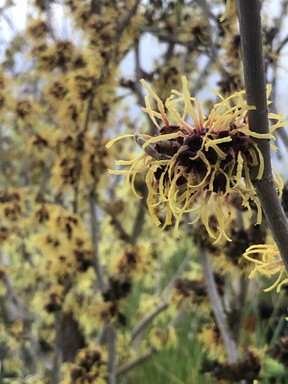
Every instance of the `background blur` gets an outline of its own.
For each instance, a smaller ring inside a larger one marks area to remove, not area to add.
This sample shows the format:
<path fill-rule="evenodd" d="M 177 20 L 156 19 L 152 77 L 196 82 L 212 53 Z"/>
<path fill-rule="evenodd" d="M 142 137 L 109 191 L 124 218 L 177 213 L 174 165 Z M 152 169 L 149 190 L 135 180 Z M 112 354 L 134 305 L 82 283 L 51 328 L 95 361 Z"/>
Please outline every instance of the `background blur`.
<path fill-rule="evenodd" d="M 60 0 L 6 1 L 0 2 L 0 299 L 0 381 L 4 383 L 172 383 L 256 383 L 285 383 L 288 371 L 287 287 L 283 286 L 280 292 L 263 292 L 273 281 L 261 278 L 247 279 L 252 268 L 241 256 L 251 244 L 273 242 L 265 224 L 255 227 L 237 201 L 233 209 L 235 223 L 230 234 L 233 241 L 214 246 L 201 223 L 191 227 L 184 222 L 180 228 L 180 238 L 176 239 L 171 228 L 162 230 L 153 224 L 146 206 L 147 192 L 143 176 L 136 177 L 136 190 L 144 199 L 136 198 L 122 175 L 109 175 L 107 169 L 123 169 L 114 160 L 131 160 L 141 152 L 132 137 L 121 140 L 108 150 L 105 146 L 110 139 L 125 133 L 156 134 L 155 126 L 141 109 L 146 93 L 139 81 L 144 78 L 164 102 L 173 88 L 181 91 L 181 75 L 187 76 L 191 92 L 201 103 L 206 116 L 218 99 L 213 89 L 226 96 L 243 89 L 240 39 L 234 1 L 224 22 L 218 21 L 225 10 L 225 1 L 219 0 L 119 0 Z M 287 120 L 288 90 L 287 83 L 288 55 L 287 0 L 271 1 L 262 1 L 263 37 L 267 81 L 273 85 L 271 110 L 281 114 Z M 213 305 L 205 287 L 203 267 L 199 261 L 199 241 L 209 256 L 209 266 L 240 357 L 239 363 L 230 367 L 213 313 Z M 288 136 L 284 127 L 277 135 L 279 150 L 272 158 L 275 166 L 286 181 Z M 286 188 L 283 195 L 284 209 L 288 210 Z"/>

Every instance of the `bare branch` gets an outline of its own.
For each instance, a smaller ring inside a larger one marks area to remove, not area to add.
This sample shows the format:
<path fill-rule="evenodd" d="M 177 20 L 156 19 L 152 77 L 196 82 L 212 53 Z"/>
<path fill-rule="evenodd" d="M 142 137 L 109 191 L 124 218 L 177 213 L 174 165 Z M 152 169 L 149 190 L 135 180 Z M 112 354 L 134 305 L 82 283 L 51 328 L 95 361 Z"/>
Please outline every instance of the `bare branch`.
<path fill-rule="evenodd" d="M 104 277 L 102 266 L 101 266 L 99 258 L 99 222 L 97 216 L 95 200 L 95 195 L 92 191 L 89 196 L 89 203 L 91 222 L 91 234 L 93 245 L 93 262 L 98 282 L 98 286 L 102 294 L 104 293 L 105 289 L 105 285 L 103 277 Z"/>
<path fill-rule="evenodd" d="M 211 57 L 215 63 L 216 62 L 217 62 L 218 53 L 214 42 L 213 39 L 212 33 L 212 29 L 210 21 L 211 15 L 215 21 L 215 16 L 211 13 L 208 5 L 206 0 L 197 0 L 197 1 L 202 9 L 203 13 L 204 17 L 205 16 L 209 33 L 209 44 L 211 53 Z"/>
<path fill-rule="evenodd" d="M 237 360 L 237 350 L 236 345 L 234 341 L 230 332 L 225 312 L 224 312 L 220 298 L 217 289 L 211 265 L 209 261 L 206 249 L 202 247 L 199 247 L 199 256 L 203 269 L 205 282 L 207 290 L 211 303 L 216 322 L 220 332 L 226 351 L 229 364 L 234 364 Z"/>
<path fill-rule="evenodd" d="M 117 335 L 116 328 L 114 324 L 110 324 L 108 327 L 107 332 L 108 352 L 108 383 L 111 384 L 116 384 L 117 380 L 116 373 L 116 341 Z"/>
<path fill-rule="evenodd" d="M 156 352 L 156 349 L 152 347 L 151 348 L 145 355 L 139 357 L 132 361 L 125 364 L 124 364 L 118 368 L 116 372 L 118 377 L 119 376 L 122 375 L 126 373 L 132 369 L 146 361 L 149 358 Z"/>
<path fill-rule="evenodd" d="M 61 365 L 63 360 L 62 351 L 62 347 L 61 343 L 62 339 L 62 331 L 61 320 L 61 316 L 59 311 L 56 311 L 54 316 L 55 332 L 54 354 L 54 358 L 53 365 L 51 372 L 51 381 L 57 383 L 61 382 L 60 381 Z"/>
<path fill-rule="evenodd" d="M 90 4 L 91 12 L 96 14 L 98 15 L 101 14 L 101 9 L 102 3 L 101 5 L 101 0 L 91 0 L 91 6 Z"/>
<path fill-rule="evenodd" d="M 186 255 L 186 256 L 183 260 L 175 273 L 170 280 L 166 287 L 163 291 L 161 295 L 164 299 L 167 299 L 167 297 L 170 291 L 174 286 L 175 282 L 180 274 L 185 270 L 189 263 L 192 258 L 192 254 L 190 253 Z"/>
<path fill-rule="evenodd" d="M 174 286 L 176 280 L 181 273 L 185 270 L 189 263 L 193 255 L 189 254 L 184 258 L 184 259 L 173 276 L 172 277 L 167 285 L 162 292 L 160 296 L 160 297 L 164 301 L 139 322 L 134 329 L 131 334 L 131 337 L 132 343 L 137 337 L 148 325 L 156 316 L 164 310 L 167 309 L 168 305 L 169 305 L 168 298 L 169 293 Z"/>
<path fill-rule="evenodd" d="M 144 224 L 145 218 L 145 211 L 146 203 L 145 199 L 141 199 L 138 204 L 138 207 L 137 212 L 135 217 L 135 221 L 133 227 L 133 231 L 131 237 L 132 243 L 134 244 L 137 242 L 136 241 L 140 235 Z"/>
<path fill-rule="evenodd" d="M 145 317 L 141 320 L 141 321 L 134 329 L 131 334 L 131 338 L 132 342 L 133 342 L 142 330 L 145 329 L 148 324 L 160 313 L 168 307 L 168 302 L 166 301 L 157 307 Z"/>

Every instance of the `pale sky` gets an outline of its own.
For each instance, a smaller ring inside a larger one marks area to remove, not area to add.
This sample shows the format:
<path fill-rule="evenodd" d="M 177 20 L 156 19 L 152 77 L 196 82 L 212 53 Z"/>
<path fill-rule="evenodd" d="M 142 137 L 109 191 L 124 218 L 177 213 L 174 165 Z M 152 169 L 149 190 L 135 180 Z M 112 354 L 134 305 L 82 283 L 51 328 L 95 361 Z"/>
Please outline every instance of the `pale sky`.
<path fill-rule="evenodd" d="M 14 0 L 16 6 L 11 8 L 5 13 L 5 17 L 0 17 L 0 58 L 5 50 L 5 44 L 16 31 L 20 31 L 24 28 L 26 19 L 31 8 L 28 4 L 29 0 Z M 278 111 L 282 112 L 284 117 L 288 117 L 288 88 L 287 84 L 288 80 L 288 46 L 283 51 L 283 56 L 280 63 L 280 67 L 278 73 L 277 106 Z M 164 48 L 163 44 L 157 44 L 157 39 L 149 34 L 145 34 L 141 40 L 140 45 L 141 62 L 144 70 L 148 71 L 152 69 L 155 60 L 163 52 Z M 69 37 L 72 31 L 71 25 L 68 24 L 63 13 L 62 7 L 57 4 L 53 6 L 53 24 L 59 32 L 60 37 Z M 279 13 L 279 8 L 280 0 L 267 0 L 263 8 L 263 16 L 272 21 L 274 16 Z M 133 53 L 129 53 L 121 65 L 122 71 L 127 75 L 134 74 L 134 58 Z M 0 0 L 0 11 L 5 3 L 5 0 Z M 288 21 L 286 17 L 285 23 L 288 31 Z M 202 98 L 203 92 L 201 92 L 200 98 Z M 213 88 L 213 83 L 210 88 Z"/>

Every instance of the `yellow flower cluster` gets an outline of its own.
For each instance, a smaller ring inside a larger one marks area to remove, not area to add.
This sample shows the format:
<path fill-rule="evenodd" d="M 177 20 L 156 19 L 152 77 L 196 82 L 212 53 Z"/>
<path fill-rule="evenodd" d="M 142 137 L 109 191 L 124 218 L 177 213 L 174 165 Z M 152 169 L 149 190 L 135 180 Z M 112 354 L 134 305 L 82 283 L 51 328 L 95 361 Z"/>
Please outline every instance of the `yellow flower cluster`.
<path fill-rule="evenodd" d="M 274 283 L 264 290 L 266 293 L 276 288 L 277 292 L 280 292 L 282 286 L 288 283 L 288 278 L 286 270 L 282 259 L 281 259 L 279 251 L 276 245 L 266 244 L 259 244 L 250 246 L 243 255 L 246 259 L 254 264 L 254 270 L 250 273 L 249 278 L 253 278 L 257 274 L 269 277 L 276 275 L 277 277 Z"/>
<path fill-rule="evenodd" d="M 179 226 L 184 214 L 189 214 L 190 224 L 202 221 L 209 235 L 217 242 L 223 239 L 230 240 L 227 234 L 228 229 L 232 219 L 229 204 L 230 195 L 238 194 L 242 200 L 242 206 L 246 207 L 251 218 L 251 202 L 257 206 L 257 224 L 261 223 L 262 217 L 260 204 L 251 180 L 250 173 L 251 169 L 256 170 L 256 179 L 261 179 L 264 171 L 263 157 L 254 139 L 274 139 L 272 132 L 283 124 L 281 117 L 275 114 L 269 114 L 269 118 L 275 120 L 268 134 L 258 134 L 249 130 L 247 112 L 255 108 L 246 104 L 244 91 L 237 92 L 226 98 L 217 93 L 221 101 L 214 106 L 207 118 L 203 115 L 200 103 L 190 95 L 187 79 L 182 77 L 183 93 L 173 89 L 170 97 L 166 99 L 165 105 L 148 84 L 142 79 L 142 85 L 150 92 L 145 98 L 146 107 L 142 110 L 147 113 L 160 133 L 154 136 L 135 134 L 136 142 L 143 148 L 143 153 L 135 159 L 126 161 L 121 160 L 116 163 L 121 166 L 130 166 L 128 170 L 123 169 L 108 171 L 113 174 L 125 174 L 135 194 L 140 197 L 135 188 L 135 181 L 138 174 L 145 174 L 145 180 L 148 190 L 147 206 L 155 224 L 164 228 L 170 225 L 175 225 L 175 235 L 179 237 Z M 212 226 L 209 221 L 209 216 L 214 213 L 218 222 Z M 153 110 L 150 101 L 150 96 L 155 100 L 158 111 Z M 107 143 L 108 148 L 116 141 L 128 135 L 123 135 Z M 271 91 L 271 87 L 267 87 L 267 100 Z M 275 181 L 281 190 L 281 179 Z M 164 211 L 165 217 L 161 216 Z"/>

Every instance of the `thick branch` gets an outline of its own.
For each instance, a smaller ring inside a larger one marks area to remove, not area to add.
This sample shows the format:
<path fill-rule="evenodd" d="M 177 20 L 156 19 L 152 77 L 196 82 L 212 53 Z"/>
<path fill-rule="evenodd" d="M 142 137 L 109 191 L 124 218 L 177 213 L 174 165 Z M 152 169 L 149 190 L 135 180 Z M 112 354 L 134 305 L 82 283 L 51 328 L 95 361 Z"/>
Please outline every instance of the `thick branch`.
<path fill-rule="evenodd" d="M 247 98 L 248 105 L 256 106 L 256 110 L 249 111 L 249 130 L 262 134 L 269 132 L 266 95 L 266 81 L 264 69 L 261 29 L 261 4 L 259 0 L 238 0 L 237 4 L 238 8 L 241 41 L 243 57 L 244 75 Z M 269 140 L 260 139 L 256 141 L 264 159 L 264 174 L 261 180 L 254 180 L 253 182 L 260 200 L 265 216 L 283 260 L 287 271 L 288 271 L 288 224 L 274 185 L 271 167 L 270 150 L 270 145 Z"/>

